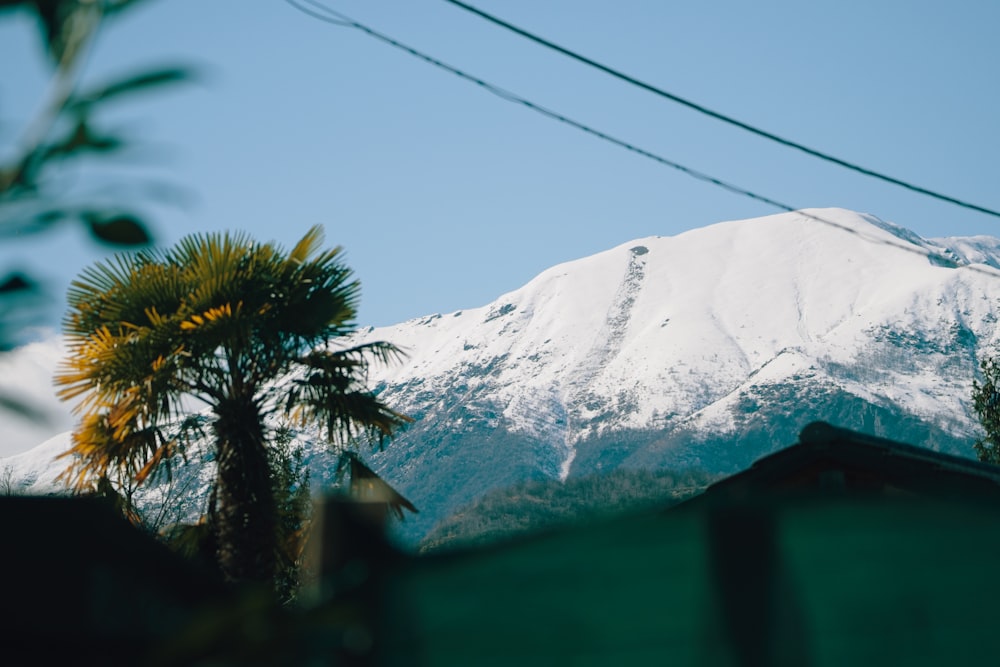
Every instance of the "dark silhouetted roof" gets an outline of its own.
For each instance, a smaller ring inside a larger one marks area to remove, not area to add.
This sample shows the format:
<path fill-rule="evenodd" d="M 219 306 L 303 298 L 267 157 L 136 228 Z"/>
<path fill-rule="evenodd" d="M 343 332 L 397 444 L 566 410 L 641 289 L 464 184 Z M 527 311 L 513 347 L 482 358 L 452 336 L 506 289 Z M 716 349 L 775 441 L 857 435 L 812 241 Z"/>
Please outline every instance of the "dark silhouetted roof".
<path fill-rule="evenodd" d="M 931 499 L 971 500 L 1000 503 L 1000 467 L 966 458 L 835 427 L 823 422 L 814 422 L 803 429 L 797 443 L 758 460 L 748 469 L 718 482 L 690 503 L 739 501 L 749 499 L 776 499 L 786 495 L 843 495 L 865 497 L 919 496 Z"/>

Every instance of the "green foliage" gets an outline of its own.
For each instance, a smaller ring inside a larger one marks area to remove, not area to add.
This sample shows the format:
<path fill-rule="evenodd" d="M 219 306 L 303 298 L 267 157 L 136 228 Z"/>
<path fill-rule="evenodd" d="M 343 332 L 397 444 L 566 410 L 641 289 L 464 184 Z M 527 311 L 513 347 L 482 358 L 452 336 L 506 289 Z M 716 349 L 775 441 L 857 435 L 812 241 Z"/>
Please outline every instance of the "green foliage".
<path fill-rule="evenodd" d="M 28 10 L 36 15 L 43 40 L 47 47 L 47 51 L 54 64 L 59 65 L 76 58 L 83 42 L 90 37 L 89 31 L 96 29 L 90 24 L 106 16 L 110 16 L 139 2 L 141 0 L 98 0 L 91 2 L 76 0 L 0 0 L 0 11 L 19 8 Z"/>
<path fill-rule="evenodd" d="M 977 440 L 973 446 L 980 461 L 996 464 L 1000 464 L 1000 363 L 996 357 L 990 357 L 982 360 L 980 365 L 983 376 L 983 382 L 974 379 L 973 386 L 973 409 L 985 433 L 984 437 Z"/>
<path fill-rule="evenodd" d="M 212 234 L 189 236 L 167 251 L 148 249 L 100 262 L 84 271 L 68 291 L 69 311 L 64 321 L 69 355 L 55 378 L 62 398 L 79 398 L 80 425 L 74 432 L 65 479 L 73 488 L 89 488 L 92 478 L 105 476 L 142 482 L 178 454 L 192 437 L 186 425 L 202 430 L 196 420 L 178 421 L 193 399 L 209 407 L 218 472 L 209 509 L 221 570 L 232 580 L 273 579 L 279 559 L 275 556 L 284 501 L 272 491 L 276 462 L 267 455 L 279 436 L 265 416 L 274 415 L 279 423 L 318 423 L 336 450 L 379 444 L 408 419 L 382 403 L 365 385 L 369 364 L 397 359 L 398 349 L 380 341 L 359 346 L 336 346 L 336 342 L 352 332 L 359 285 L 341 259 L 341 249 L 321 250 L 322 230 L 314 226 L 289 253 L 270 243 L 256 243 L 243 234 Z M 280 486 L 287 491 L 300 470 L 293 461 L 276 474 L 287 476 Z"/>
<path fill-rule="evenodd" d="M 311 517 L 310 474 L 304 462 L 301 449 L 294 449 L 290 446 L 291 438 L 290 431 L 286 429 L 277 433 L 274 442 L 267 452 L 272 472 L 271 490 L 276 502 L 278 519 L 277 562 L 275 586 L 279 599 L 286 603 L 294 600 L 299 587 L 302 559 Z"/>
<path fill-rule="evenodd" d="M 312 503 L 310 492 L 310 476 L 301 448 L 292 447 L 292 430 L 279 428 L 266 454 L 271 471 L 270 489 L 275 501 L 277 520 L 276 525 L 274 590 L 281 604 L 289 604 L 295 600 L 298 593 L 304 549 L 311 521 Z M 215 540 L 209 517 L 203 517 L 196 523 L 174 523 L 158 528 L 146 523 L 145 528 L 155 530 L 159 539 L 182 556 L 211 568 L 218 568 L 214 558 Z"/>
<path fill-rule="evenodd" d="M 491 492 L 437 525 L 420 544 L 421 551 L 432 551 L 447 547 L 488 544 L 517 536 L 651 507 L 669 507 L 703 491 L 716 477 L 703 472 L 685 471 L 618 469 L 612 472 L 567 479 L 564 483 L 557 480 L 536 480 Z"/>
<path fill-rule="evenodd" d="M 13 239 L 50 230 L 65 222 L 81 224 L 98 244 L 125 249 L 149 244 L 152 239 L 142 213 L 121 201 L 109 203 L 106 197 L 66 186 L 65 167 L 84 161 L 113 158 L 131 146 L 131 141 L 99 125 L 97 114 L 129 94 L 142 93 L 187 79 L 190 73 L 185 68 L 171 67 L 128 73 L 86 89 L 79 84 L 81 65 L 89 46 L 106 19 L 135 4 L 137 0 L 0 0 L 0 10 L 24 10 L 34 13 L 52 66 L 53 80 L 46 103 L 4 153 L 11 156 L 7 163 L 0 163 L 0 239 Z M 46 299 L 35 280 L 13 273 L 0 280 L 0 350 L 16 344 L 16 331 L 24 325 L 18 318 L 37 312 Z"/>

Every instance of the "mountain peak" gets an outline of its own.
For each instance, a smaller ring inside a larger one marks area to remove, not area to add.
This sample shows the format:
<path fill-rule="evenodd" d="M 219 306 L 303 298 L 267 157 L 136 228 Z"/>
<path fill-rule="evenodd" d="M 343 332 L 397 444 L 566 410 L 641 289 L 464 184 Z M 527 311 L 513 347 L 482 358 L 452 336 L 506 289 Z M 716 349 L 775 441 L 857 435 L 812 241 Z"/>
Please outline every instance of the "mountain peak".
<path fill-rule="evenodd" d="M 997 281 L 984 273 L 952 269 L 973 262 L 968 247 L 982 254 L 976 261 L 996 261 L 996 248 L 985 241 L 929 241 L 898 225 L 845 209 L 825 208 L 720 223 L 678 234 L 634 239 L 606 251 L 549 268 L 521 287 L 480 308 L 371 331 L 364 340 L 387 339 L 409 350 L 407 363 L 377 372 L 384 397 L 419 421 L 377 461 L 389 475 L 401 458 L 421 461 L 487 458 L 495 468 L 491 487 L 531 474 L 558 478 L 621 465 L 698 466 L 725 473 L 750 464 L 754 457 L 793 441 L 801 426 L 818 419 L 901 440 L 916 432 L 937 445 L 958 450 L 975 429 L 967 401 L 978 354 L 996 342 Z M 449 464 L 455 490 L 449 502 L 475 495 L 468 474 Z M 427 484 L 406 475 L 411 497 Z M 906 423 L 910 431 L 887 430 Z"/>
<path fill-rule="evenodd" d="M 804 425 L 819 420 L 875 435 L 970 455 L 976 425 L 968 402 L 980 355 L 997 348 L 1000 299 L 998 275 L 966 265 L 1000 266 L 1000 239 L 928 239 L 870 215 L 830 207 L 720 223 L 672 236 L 650 236 L 547 269 L 526 284 L 481 307 L 359 331 L 352 344 L 386 339 L 409 353 L 402 364 L 372 369 L 369 380 L 388 404 L 416 419 L 386 450 L 370 454 L 371 467 L 422 510 L 406 529 L 414 538 L 461 505 L 495 488 L 537 478 L 559 479 L 622 467 L 697 468 L 714 473 L 736 472 L 760 456 L 793 442 Z M 321 439 L 304 432 L 299 441 L 320 447 Z M 317 469 L 316 481 L 331 476 Z"/>

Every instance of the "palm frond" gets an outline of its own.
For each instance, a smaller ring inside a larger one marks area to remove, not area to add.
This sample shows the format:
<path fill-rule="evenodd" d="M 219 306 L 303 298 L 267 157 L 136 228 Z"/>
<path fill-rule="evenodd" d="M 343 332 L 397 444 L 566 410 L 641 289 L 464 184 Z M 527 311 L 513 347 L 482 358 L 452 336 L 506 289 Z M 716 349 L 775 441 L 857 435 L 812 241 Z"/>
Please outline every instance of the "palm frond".
<path fill-rule="evenodd" d="M 361 286 L 343 261 L 341 248 L 321 251 L 322 228 L 313 226 L 288 254 L 273 243 L 257 243 L 244 233 L 216 233 L 187 236 L 171 249 L 118 256 L 85 270 L 71 286 L 65 324 L 69 351 L 55 378 L 60 398 L 78 400 L 79 426 L 75 429 L 63 481 L 78 489 L 89 488 L 95 479 L 116 479 L 139 485 L 163 471 L 169 478 L 172 459 L 182 455 L 193 433 L 214 434 L 218 472 L 209 509 L 217 534 L 220 566 L 231 578 L 268 576 L 273 557 L 241 553 L 264 540 L 273 526 L 272 463 L 260 455 L 270 443 L 262 416 L 273 409 L 300 422 L 319 423 L 330 442 L 353 448 L 366 441 L 379 446 L 410 419 L 388 407 L 366 387 L 370 366 L 400 359 L 402 351 L 388 343 L 376 342 L 336 350 L 330 341 L 352 333 Z M 212 413 L 210 430 L 197 419 L 185 418 L 184 407 L 190 396 L 202 400 Z M 360 462 L 354 469 L 358 484 L 377 485 Z M 396 513 L 415 508 L 406 499 L 387 494 Z M 275 381 L 290 374 L 296 378 L 290 386 Z"/>
<path fill-rule="evenodd" d="M 287 415 L 292 421 L 300 424 L 317 423 L 323 426 L 327 440 L 334 445 L 348 445 L 361 441 L 366 441 L 379 448 L 402 426 L 413 421 L 409 417 L 390 408 L 368 391 L 340 391 L 336 385 L 306 382 L 298 387 L 297 400 L 294 405 L 290 405 Z"/>
<path fill-rule="evenodd" d="M 316 252 L 323 240 L 323 229 L 319 224 L 309 229 L 305 236 L 299 241 L 289 254 L 288 258 L 289 262 L 295 265 L 302 265 Z"/>
<path fill-rule="evenodd" d="M 86 415 L 72 436 L 72 447 L 57 458 L 70 458 L 70 466 L 58 477 L 73 489 L 87 490 L 95 479 L 114 476 L 123 479 L 136 479 L 140 484 L 156 466 L 148 467 L 151 460 L 161 461 L 170 451 L 160 453 L 161 448 L 171 448 L 171 441 L 165 439 L 159 429 L 154 427 L 141 428 L 137 427 L 124 431 L 113 424 L 109 415 L 102 413 L 91 413 Z M 146 472 L 139 478 L 145 468 Z"/>

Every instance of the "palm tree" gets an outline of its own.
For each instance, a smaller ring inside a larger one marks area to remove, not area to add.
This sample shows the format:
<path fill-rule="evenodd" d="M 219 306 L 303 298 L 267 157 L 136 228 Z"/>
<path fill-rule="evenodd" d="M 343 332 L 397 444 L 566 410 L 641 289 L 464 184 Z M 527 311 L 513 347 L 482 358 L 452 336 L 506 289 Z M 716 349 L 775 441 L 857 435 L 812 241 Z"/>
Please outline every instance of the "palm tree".
<path fill-rule="evenodd" d="M 321 252 L 322 230 L 315 226 L 287 253 L 272 243 L 259 244 L 242 234 L 190 235 L 169 251 L 147 250 L 101 262 L 84 271 L 68 291 L 69 311 L 64 321 L 70 351 L 56 378 L 62 399 L 82 397 L 77 409 L 81 418 L 74 435 L 66 481 L 77 489 L 85 489 L 97 478 L 144 480 L 184 448 L 184 416 L 195 398 L 210 411 L 217 472 L 209 510 L 221 572 L 232 581 L 271 581 L 275 571 L 276 514 L 267 449 L 275 434 L 264 418 L 274 413 L 296 423 L 319 423 L 331 445 L 346 451 L 364 442 L 380 444 L 408 419 L 388 407 L 364 385 L 371 362 L 389 362 L 401 353 L 385 341 L 347 347 L 334 344 L 353 331 L 359 285 L 341 259 L 341 248 Z"/>

